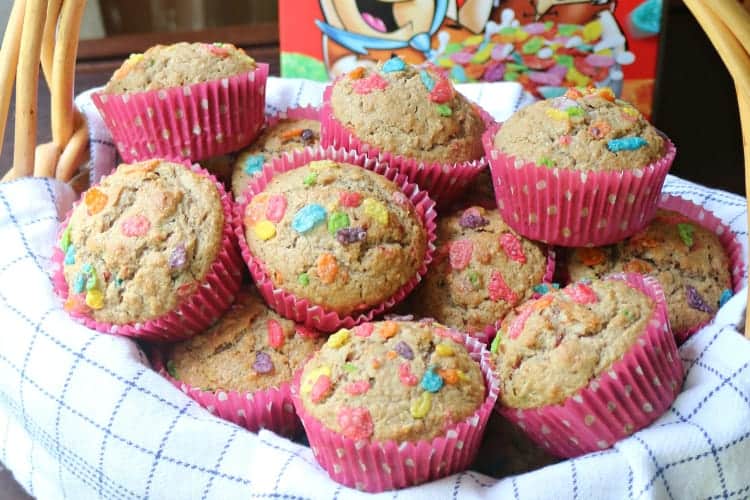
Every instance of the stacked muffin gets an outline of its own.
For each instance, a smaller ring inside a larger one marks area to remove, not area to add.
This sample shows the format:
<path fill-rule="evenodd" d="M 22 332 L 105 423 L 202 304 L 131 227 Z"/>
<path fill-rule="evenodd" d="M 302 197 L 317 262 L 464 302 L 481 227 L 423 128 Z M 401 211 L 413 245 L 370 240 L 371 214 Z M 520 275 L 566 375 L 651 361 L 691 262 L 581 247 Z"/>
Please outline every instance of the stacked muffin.
<path fill-rule="evenodd" d="M 672 212 L 656 212 L 661 187 L 675 153 L 673 145 L 632 107 L 604 89 L 572 90 L 564 96 L 528 106 L 499 127 L 436 71 L 411 67 L 398 58 L 344 75 L 327 88 L 321 110 L 299 109 L 264 117 L 265 67 L 227 44 L 181 44 L 154 48 L 127 61 L 96 100 L 126 159 L 151 159 L 124 165 L 84 194 L 64 225 L 54 256 L 60 265 L 54 282 L 71 315 L 100 331 L 174 343 L 153 348 L 153 362 L 162 374 L 207 409 L 254 432 L 263 427 L 293 436 L 301 420 L 316 457 L 336 482 L 373 492 L 410 486 L 468 468 L 477 451 L 493 406 L 550 454 L 567 457 L 605 448 L 651 423 L 671 404 L 682 386 L 682 371 L 674 335 L 681 341 L 706 322 L 731 295 L 741 252 L 721 222 L 680 199 L 661 199 Z M 231 195 L 210 174 L 188 162 L 203 160 L 224 170 Z M 557 275 L 570 283 L 562 288 L 552 282 L 557 252 L 549 244 L 570 247 Z M 242 285 L 242 258 L 254 283 Z M 395 307 L 408 318 L 381 318 Z"/>

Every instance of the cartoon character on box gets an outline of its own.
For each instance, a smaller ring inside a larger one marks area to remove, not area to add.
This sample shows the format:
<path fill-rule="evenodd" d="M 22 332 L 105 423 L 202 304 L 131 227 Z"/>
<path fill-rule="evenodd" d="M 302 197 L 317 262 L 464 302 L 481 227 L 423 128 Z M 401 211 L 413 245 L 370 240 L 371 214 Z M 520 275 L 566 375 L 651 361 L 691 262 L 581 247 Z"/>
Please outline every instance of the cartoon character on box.
<path fill-rule="evenodd" d="M 324 20 L 315 22 L 323 34 L 323 60 L 331 78 L 347 72 L 359 65 L 373 65 L 396 54 L 410 63 L 430 62 L 458 82 L 512 80 L 521 82 L 526 89 L 539 97 L 549 97 L 563 93 L 567 86 L 608 85 L 617 92 L 621 91 L 623 75 L 621 65 L 631 63 L 635 58 L 626 48 L 626 39 L 613 14 L 617 1 L 610 0 L 320 0 Z"/>

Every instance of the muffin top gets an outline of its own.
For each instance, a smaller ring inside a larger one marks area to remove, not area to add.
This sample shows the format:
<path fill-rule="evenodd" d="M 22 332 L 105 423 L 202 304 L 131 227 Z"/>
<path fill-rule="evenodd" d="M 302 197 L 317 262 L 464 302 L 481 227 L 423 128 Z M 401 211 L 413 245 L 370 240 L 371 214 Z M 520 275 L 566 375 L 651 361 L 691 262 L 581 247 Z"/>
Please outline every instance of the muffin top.
<path fill-rule="evenodd" d="M 540 284 L 545 274 L 547 261 L 542 246 L 518 235 L 503 222 L 497 210 L 490 210 L 474 206 L 441 218 L 438 223 L 437 249 L 435 258 L 412 300 L 414 312 L 422 316 L 432 317 L 449 326 L 469 333 L 478 332 L 500 320 L 517 305 L 533 296 L 534 286 Z"/>
<path fill-rule="evenodd" d="M 224 216 L 219 191 L 211 178 L 194 172 L 183 165 L 159 160 L 119 166 L 116 171 L 83 194 L 81 203 L 75 207 L 60 242 L 61 248 L 65 254 L 64 275 L 69 287 L 69 298 L 65 308 L 88 314 L 98 321 L 122 324 L 152 319 L 173 310 L 198 288 L 216 257 L 221 245 Z"/>
<path fill-rule="evenodd" d="M 215 325 L 205 332 L 172 346 L 167 363 L 168 371 L 173 377 L 204 390 L 215 390 L 219 389 L 251 392 L 278 386 L 291 382 L 295 372 L 322 343 L 317 334 L 311 330 L 297 326 L 291 321 L 283 318 L 268 308 L 257 293 L 245 291 L 239 294 L 234 305 Z"/>
<path fill-rule="evenodd" d="M 114 74 L 103 90 L 106 94 L 124 94 L 183 86 L 232 76 L 254 70 L 256 66 L 255 61 L 242 50 L 231 44 L 221 43 L 193 43 L 182 42 L 168 46 L 158 45 L 149 48 L 144 54 L 132 54 Z"/>
<path fill-rule="evenodd" d="M 633 272 L 651 275 L 660 282 L 666 296 L 670 323 L 674 332 L 680 334 L 711 319 L 722 302 L 732 295 L 732 286 L 729 260 L 717 236 L 703 227 L 678 213 L 659 209 L 654 220 L 641 232 L 616 245 L 596 248 L 579 248 L 572 251 L 568 263 L 568 270 L 572 280 L 601 277 L 612 272 Z"/>
<path fill-rule="evenodd" d="M 296 151 L 308 146 L 313 147 L 319 145 L 320 135 L 320 122 L 312 119 L 284 119 L 267 128 L 262 134 L 252 145 L 240 152 L 234 164 L 232 176 L 232 191 L 236 199 L 240 196 L 249 183 L 251 178 L 261 172 L 264 163 L 287 152 Z"/>
<path fill-rule="evenodd" d="M 451 339 L 449 331 L 429 322 L 384 321 L 362 324 L 350 330 L 344 329 L 332 335 L 305 366 L 301 377 L 300 396 L 306 410 L 326 427 L 349 438 L 357 440 L 370 439 L 376 441 L 394 440 L 399 442 L 433 438 L 445 432 L 446 428 L 471 416 L 481 405 L 485 396 L 484 380 L 478 363 L 472 359 L 465 347 Z"/>
<path fill-rule="evenodd" d="M 359 138 L 380 150 L 419 160 L 454 163 L 479 159 L 484 155 L 481 140 L 485 127 L 482 119 L 476 108 L 453 88 L 452 84 L 446 77 L 426 69 L 420 70 L 405 64 L 400 58 L 394 58 L 372 69 L 358 68 L 335 82 L 330 100 L 334 117 Z"/>
<path fill-rule="evenodd" d="M 655 128 L 632 106 L 624 101 L 615 98 L 610 89 L 592 89 L 584 92 L 572 88 L 563 96 L 537 102 L 518 111 L 504 123 L 494 138 L 494 147 L 522 162 L 532 162 L 539 165 L 580 170 L 624 170 L 644 167 L 663 156 L 665 149 L 665 141 Z"/>
<path fill-rule="evenodd" d="M 394 184 L 383 176 L 354 165 L 322 160 L 276 175 L 261 193 L 255 196 L 246 207 L 244 220 L 246 239 L 252 254 L 261 260 L 273 284 L 309 301 L 342 314 L 369 308 L 386 300 L 416 275 L 424 260 L 427 247 L 427 232 L 411 201 Z"/>
<path fill-rule="evenodd" d="M 655 306 L 651 298 L 620 280 L 610 279 L 574 283 L 560 290 L 554 290 L 536 300 L 529 301 L 505 318 L 492 347 L 492 352 L 496 354 L 496 369 L 501 382 L 500 396 L 504 405 L 513 408 L 527 409 L 562 403 L 621 358 L 644 332 Z"/>

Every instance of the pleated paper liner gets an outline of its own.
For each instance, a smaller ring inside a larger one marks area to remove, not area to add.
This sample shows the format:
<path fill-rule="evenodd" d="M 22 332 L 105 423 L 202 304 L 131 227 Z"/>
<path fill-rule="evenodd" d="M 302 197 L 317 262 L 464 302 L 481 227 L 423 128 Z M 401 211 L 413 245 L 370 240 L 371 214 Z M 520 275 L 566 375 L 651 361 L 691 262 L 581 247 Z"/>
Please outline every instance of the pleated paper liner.
<path fill-rule="evenodd" d="M 565 247 L 604 245 L 614 243 L 634 234 L 647 225 L 654 216 L 664 181 L 676 154 L 676 149 L 670 140 L 665 137 L 665 152 L 661 158 L 646 167 L 617 171 L 581 171 L 563 168 L 550 168 L 529 162 L 519 164 L 515 158 L 494 148 L 494 137 L 501 126 L 497 125 L 484 132 L 483 143 L 490 166 L 498 208 L 507 224 L 527 238 Z"/>
<path fill-rule="evenodd" d="M 72 317 L 86 326 L 99 332 L 119 335 L 154 341 L 174 341 L 186 339 L 206 329 L 230 307 L 239 289 L 242 279 L 242 261 L 237 251 L 232 228 L 232 202 L 222 185 L 211 175 L 197 165 L 185 165 L 197 174 L 209 178 L 219 191 L 224 217 L 221 242 L 221 247 L 215 260 L 211 265 L 201 283 L 197 284 L 195 291 L 178 305 L 177 309 L 156 318 L 134 323 L 118 324 L 98 321 L 83 312 L 68 311 Z M 64 254 L 56 243 L 52 258 L 55 265 L 53 281 L 55 293 L 64 300 L 68 299 L 69 288 L 64 276 L 63 268 Z M 73 210 L 72 208 L 60 228 L 57 241 L 66 228 Z"/>
<path fill-rule="evenodd" d="M 384 164 L 357 153 L 340 150 L 317 148 L 306 148 L 302 150 L 286 154 L 265 165 L 261 175 L 256 176 L 235 205 L 235 233 L 240 245 L 241 252 L 259 291 L 270 307 L 282 316 L 320 331 L 331 332 L 341 328 L 349 328 L 385 312 L 404 299 L 414 288 L 426 272 L 434 251 L 436 213 L 434 209 L 434 203 L 427 193 L 414 184 L 409 183 L 405 176 Z M 262 191 L 275 175 L 300 167 L 312 161 L 325 159 L 357 165 L 381 175 L 394 182 L 413 205 L 428 235 L 426 254 L 422 264 L 412 277 L 393 295 L 383 302 L 357 311 L 349 315 L 342 315 L 298 296 L 273 284 L 263 263 L 252 254 L 247 244 L 245 235 L 244 218 L 245 209 L 254 196 Z"/>
<path fill-rule="evenodd" d="M 655 306 L 645 331 L 622 357 L 583 388 L 560 404 L 528 409 L 514 409 L 497 404 L 499 412 L 522 429 L 533 441 L 553 455 L 568 458 L 611 447 L 614 443 L 651 424 L 669 408 L 680 391 L 683 383 L 683 368 L 669 324 L 665 299 L 660 286 L 654 278 L 629 273 L 611 275 L 605 279 L 623 280 L 631 287 L 641 291 L 654 300 Z"/>
<path fill-rule="evenodd" d="M 257 67 L 252 71 L 224 78 L 179 87 L 117 95 L 97 92 L 92 95 L 92 99 L 114 139 L 118 150 L 125 161 L 131 162 L 154 158 L 164 158 L 196 161 L 238 150 L 250 143 L 259 133 L 264 123 L 265 89 L 269 65 L 257 62 Z"/>
<path fill-rule="evenodd" d="M 479 363 L 484 378 L 486 397 L 484 401 L 471 417 L 450 427 L 441 436 L 428 440 L 409 442 L 353 440 L 325 427 L 322 423 L 308 413 L 299 397 L 301 370 L 296 374 L 292 389 L 292 395 L 296 410 L 302 421 L 311 447 L 318 462 L 328 473 L 333 480 L 346 486 L 369 492 L 379 492 L 407 487 L 438 479 L 467 469 L 473 461 L 479 448 L 485 428 L 498 394 L 498 382 L 494 374 L 494 366 L 484 345 L 476 339 L 458 332 L 445 330 L 454 341 L 464 344 L 471 355 Z"/>
<path fill-rule="evenodd" d="M 324 93 L 324 100 L 321 110 L 321 146 L 326 147 L 342 148 L 355 151 L 388 164 L 406 176 L 410 182 L 415 183 L 428 192 L 438 205 L 445 206 L 463 193 L 465 189 L 480 173 L 487 166 L 484 157 L 472 161 L 454 162 L 438 162 L 422 161 L 380 150 L 376 147 L 360 139 L 342 123 L 333 116 L 330 100 L 333 84 L 329 84 Z M 490 115 L 477 106 L 487 128 L 495 123 Z"/>

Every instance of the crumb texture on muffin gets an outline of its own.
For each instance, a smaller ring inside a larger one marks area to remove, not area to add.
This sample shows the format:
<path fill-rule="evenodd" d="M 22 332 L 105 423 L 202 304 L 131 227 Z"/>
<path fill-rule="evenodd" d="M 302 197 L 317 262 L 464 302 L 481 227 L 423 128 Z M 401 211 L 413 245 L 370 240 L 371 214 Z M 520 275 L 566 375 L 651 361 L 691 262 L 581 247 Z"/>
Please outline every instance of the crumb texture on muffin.
<path fill-rule="evenodd" d="M 568 261 L 568 272 L 572 280 L 601 277 L 612 272 L 635 272 L 652 276 L 660 282 L 666 296 L 670 323 L 675 333 L 685 332 L 709 320 L 717 311 L 724 295 L 732 293 L 729 258 L 717 236 L 697 223 L 676 212 L 659 210 L 654 220 L 642 231 L 622 242 L 612 246 L 593 248 L 578 248 L 573 250 Z"/>
<path fill-rule="evenodd" d="M 60 242 L 65 255 L 64 275 L 69 287 L 69 299 L 65 307 L 86 311 L 97 321 L 123 324 L 148 320 L 172 311 L 200 285 L 221 248 L 224 214 L 218 189 L 210 178 L 192 171 L 183 165 L 159 160 L 119 166 L 116 171 L 83 194 L 81 203 L 76 206 Z"/>
<path fill-rule="evenodd" d="M 284 119 L 266 129 L 254 143 L 239 153 L 234 164 L 231 183 L 233 194 L 236 198 L 240 196 L 253 177 L 262 171 L 263 164 L 284 153 L 297 151 L 306 147 L 314 147 L 319 145 L 320 139 L 320 122 L 312 119 Z"/>
<path fill-rule="evenodd" d="M 557 404 L 572 396 L 623 356 L 644 332 L 655 307 L 653 300 L 642 292 L 631 287 L 621 280 L 595 280 L 587 284 L 583 282 L 574 283 L 561 290 L 554 290 L 536 300 L 528 302 L 505 318 L 491 349 L 496 355 L 496 369 L 501 382 L 500 398 L 507 407 L 525 409 Z"/>
<path fill-rule="evenodd" d="M 142 54 L 132 54 L 114 74 L 103 90 L 106 94 L 123 94 L 177 87 L 229 77 L 253 70 L 257 67 L 255 61 L 242 50 L 231 44 L 221 43 L 193 43 L 182 42 L 171 45 L 155 45 Z"/>
<path fill-rule="evenodd" d="M 478 363 L 473 360 L 464 346 L 436 333 L 439 327 L 428 322 L 383 321 L 363 324 L 349 330 L 342 330 L 332 335 L 317 354 L 306 364 L 301 377 L 300 395 L 305 409 L 326 427 L 353 439 L 409 441 L 434 438 L 445 432 L 446 428 L 473 415 L 481 405 L 485 396 L 484 380 Z"/>
<path fill-rule="evenodd" d="M 257 293 L 246 291 L 241 293 L 228 313 L 207 331 L 172 346 L 167 364 L 169 372 L 177 379 L 204 390 L 233 390 L 243 392 L 251 392 L 279 386 L 291 382 L 295 372 L 323 341 L 303 327 L 300 335 L 294 323 L 281 317 L 267 307 Z"/>
<path fill-rule="evenodd" d="M 519 110 L 504 123 L 494 138 L 494 145 L 498 150 L 515 157 L 517 162 L 531 162 L 542 166 L 584 170 L 624 170 L 644 167 L 662 157 L 665 151 L 665 141 L 655 128 L 631 105 L 614 97 L 608 89 L 594 89 L 583 93 L 573 89 L 564 96 L 537 102 Z"/>
<path fill-rule="evenodd" d="M 418 289 L 410 300 L 415 313 L 425 317 L 432 317 L 448 326 L 470 333 L 478 332 L 500 320 L 517 305 L 531 297 L 535 286 L 541 284 L 547 268 L 547 259 L 542 246 L 518 235 L 505 224 L 497 211 L 472 206 L 441 218 L 438 223 L 437 249 L 435 258 Z"/>
<path fill-rule="evenodd" d="M 417 274 L 424 260 L 427 248 L 427 232 L 411 201 L 394 184 L 383 176 L 354 165 L 324 160 L 314 162 L 275 176 L 262 192 L 256 195 L 246 207 L 244 218 L 246 239 L 251 253 L 262 262 L 273 284 L 313 303 L 342 314 L 370 308 L 389 298 Z"/>
<path fill-rule="evenodd" d="M 428 70 L 419 70 L 408 65 L 397 71 L 384 71 L 384 65 L 380 63 L 376 69 L 355 70 L 335 83 L 330 100 L 333 116 L 361 140 L 374 146 L 383 151 L 419 160 L 452 163 L 475 160 L 483 156 L 481 137 L 485 127 L 482 119 L 475 106 L 454 90 L 451 83 L 445 77 Z"/>

